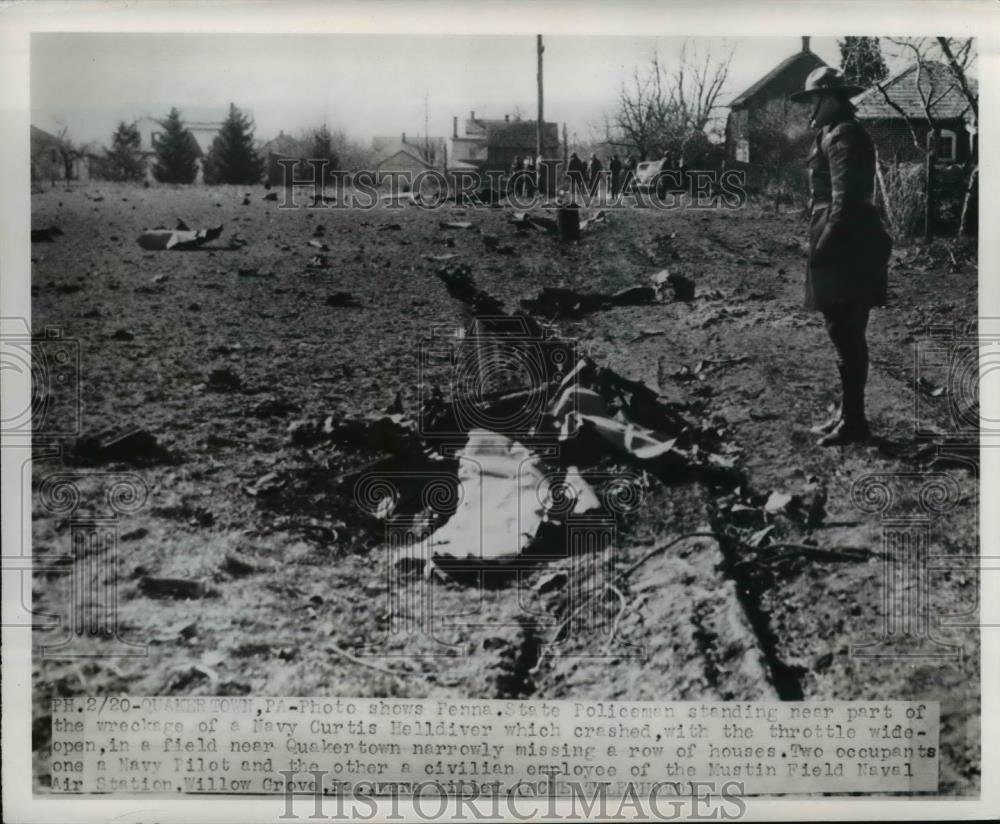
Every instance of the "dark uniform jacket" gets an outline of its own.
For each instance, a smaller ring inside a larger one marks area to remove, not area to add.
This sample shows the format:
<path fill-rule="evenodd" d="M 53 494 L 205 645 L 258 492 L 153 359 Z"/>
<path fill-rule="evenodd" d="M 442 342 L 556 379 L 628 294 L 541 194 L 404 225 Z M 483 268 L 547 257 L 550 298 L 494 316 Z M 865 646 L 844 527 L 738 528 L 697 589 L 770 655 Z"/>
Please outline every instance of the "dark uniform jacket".
<path fill-rule="evenodd" d="M 891 253 L 891 240 L 873 203 L 873 190 L 875 170 L 875 151 L 870 137 L 855 119 L 851 118 L 823 127 L 818 133 L 808 160 L 811 198 L 810 240 L 805 303 L 807 308 L 822 309 L 845 303 L 859 303 L 869 306 L 883 306 L 886 302 L 888 261 Z"/>

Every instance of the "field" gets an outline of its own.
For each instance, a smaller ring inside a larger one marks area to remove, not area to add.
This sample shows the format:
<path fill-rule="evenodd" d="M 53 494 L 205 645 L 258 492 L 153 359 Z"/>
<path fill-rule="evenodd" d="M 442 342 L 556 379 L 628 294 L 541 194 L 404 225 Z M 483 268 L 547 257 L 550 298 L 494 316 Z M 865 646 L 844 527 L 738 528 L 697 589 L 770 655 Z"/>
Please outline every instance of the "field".
<path fill-rule="evenodd" d="M 35 334 L 54 326 L 80 346 L 80 437 L 61 441 L 61 454 L 35 456 L 32 535 L 36 559 L 71 553 L 69 516 L 40 502 L 48 474 L 72 471 L 80 498 L 74 517 L 102 515 L 107 485 L 126 473 L 141 478 L 149 498 L 117 522 L 117 632 L 145 649 L 139 657 L 45 658 L 40 648 L 58 642 L 60 630 L 35 632 L 35 756 L 48 743 L 46 699 L 53 694 L 376 695 L 699 700 L 918 699 L 942 702 L 942 792 L 970 795 L 979 789 L 979 640 L 977 623 L 978 575 L 960 559 L 978 552 L 978 453 L 940 452 L 970 399 L 942 368 L 914 358 L 932 326 L 975 335 L 978 268 L 967 247 L 945 243 L 897 248 L 890 273 L 890 305 L 872 315 L 869 413 L 878 443 L 822 450 L 808 430 L 837 398 L 836 369 L 820 316 L 802 309 L 805 215 L 750 205 L 738 210 L 615 210 L 571 246 L 541 232 L 515 232 L 508 208 L 280 209 L 261 188 L 135 187 L 91 183 L 32 195 L 33 229 L 57 225 L 64 234 L 32 246 L 32 323 Z M 731 483 L 646 474 L 642 505 L 618 524 L 615 546 L 567 573 L 557 560 L 528 562 L 518 574 L 469 576 L 403 571 L 391 562 L 375 519 L 364 516 L 337 480 L 380 457 L 379 445 L 304 439 L 302 423 L 417 411 L 436 384 L 448 394 L 448 362 L 421 370 L 418 353 L 432 335 L 461 326 L 464 316 L 435 273 L 446 253 L 469 265 L 475 284 L 513 310 L 545 286 L 614 293 L 667 268 L 696 282 L 695 299 L 616 307 L 553 321 L 556 330 L 596 363 L 648 386 L 729 456 L 740 479 Z M 937 565 L 912 580 L 884 560 L 889 517 L 926 530 Z M 886 591 L 910 590 L 931 621 L 888 639 L 881 658 L 850 653 L 886 633 Z M 193 251 L 144 251 L 135 240 L 147 227 L 173 227 L 180 217 L 193 229 L 224 224 L 222 238 Z M 595 625 L 582 621 L 569 594 L 574 575 L 594 574 L 603 563 L 617 583 L 600 594 Z M 32 604 L 39 613 L 66 615 L 74 578 L 63 571 L 35 575 Z M 870 474 L 895 495 L 890 511 L 851 493 Z M 432 633 L 403 619 L 430 593 L 440 621 Z M 940 475 L 949 489 L 948 505 L 926 508 L 920 488 Z M 104 585 L 115 576 L 80 552 L 77 574 Z M 759 542 L 755 553 L 745 546 L 689 533 L 724 533 Z M 309 240 L 327 244 L 328 268 L 309 267 L 318 251 Z M 133 429 L 145 432 L 117 452 L 105 446 Z M 83 636 L 73 649 L 98 653 L 105 641 Z M 623 575 L 647 553 L 680 537 L 676 543 Z M 441 220 L 469 220 L 473 229 L 442 229 Z M 500 237 L 500 248 L 487 249 L 482 232 Z M 389 600 L 400 585 L 416 600 Z M 54 397 L 51 416 L 71 415 Z M 916 438 L 915 423 L 938 437 Z"/>

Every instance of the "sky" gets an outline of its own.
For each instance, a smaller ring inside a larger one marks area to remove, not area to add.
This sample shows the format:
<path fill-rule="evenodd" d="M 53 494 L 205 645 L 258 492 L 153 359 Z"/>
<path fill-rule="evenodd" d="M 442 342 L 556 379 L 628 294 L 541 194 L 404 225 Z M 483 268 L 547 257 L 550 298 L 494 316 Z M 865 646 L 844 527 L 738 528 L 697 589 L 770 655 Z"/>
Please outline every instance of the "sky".
<path fill-rule="evenodd" d="M 451 136 L 453 116 L 459 116 L 459 130 L 472 109 L 478 117 L 497 118 L 520 112 L 527 120 L 536 117 L 536 45 L 534 36 L 422 36 L 392 35 L 35 33 L 31 41 L 31 123 L 49 131 L 65 126 L 76 141 L 107 145 L 116 123 L 148 115 L 161 117 L 174 105 L 187 120 L 220 120 L 231 102 L 254 115 L 257 138 L 268 139 L 282 131 L 292 135 L 324 123 L 366 144 L 374 135 L 425 135 L 425 109 L 430 136 Z M 606 113 L 613 111 L 618 88 L 636 65 L 644 66 L 655 51 L 667 66 L 676 60 L 683 40 L 676 38 L 545 36 L 544 71 L 545 120 L 566 123 L 572 141 L 594 139 Z M 697 39 L 688 48 L 721 56 L 735 49 L 722 102 L 733 98 L 783 59 L 801 49 L 800 37 Z M 836 38 L 812 37 L 810 48 L 829 64 L 840 64 Z"/>

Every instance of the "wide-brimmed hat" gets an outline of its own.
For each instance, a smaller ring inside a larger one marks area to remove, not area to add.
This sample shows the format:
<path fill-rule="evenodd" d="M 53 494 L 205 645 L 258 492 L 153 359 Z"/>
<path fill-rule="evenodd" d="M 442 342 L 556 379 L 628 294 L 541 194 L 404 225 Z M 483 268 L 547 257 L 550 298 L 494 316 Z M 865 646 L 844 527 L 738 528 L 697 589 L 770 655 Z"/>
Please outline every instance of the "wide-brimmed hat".
<path fill-rule="evenodd" d="M 842 71 L 836 68 L 828 66 L 822 66 L 812 71 L 806 79 L 804 89 L 789 95 L 790 99 L 797 102 L 807 101 L 812 95 L 825 93 L 836 94 L 846 97 L 852 97 L 864 91 L 863 87 L 847 82 Z"/>

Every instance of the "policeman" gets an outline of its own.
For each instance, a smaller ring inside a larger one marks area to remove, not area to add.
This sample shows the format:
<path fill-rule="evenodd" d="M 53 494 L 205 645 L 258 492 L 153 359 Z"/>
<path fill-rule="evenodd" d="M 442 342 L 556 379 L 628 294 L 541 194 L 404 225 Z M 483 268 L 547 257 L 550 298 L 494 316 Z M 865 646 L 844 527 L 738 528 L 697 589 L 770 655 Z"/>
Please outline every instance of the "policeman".
<path fill-rule="evenodd" d="M 876 153 L 871 139 L 855 117 L 855 109 L 849 99 L 864 89 L 847 83 L 841 71 L 825 65 L 811 72 L 803 90 L 790 95 L 792 100 L 809 103 L 812 108 L 811 125 L 818 130 L 808 161 L 810 184 L 810 223 L 805 306 L 823 312 L 826 328 L 835 349 L 842 390 L 840 413 L 810 431 L 823 436 L 818 445 L 833 446 L 869 440 L 871 435 L 865 412 L 864 394 L 869 365 L 866 330 L 871 307 L 885 305 L 891 240 L 872 201 Z"/>

